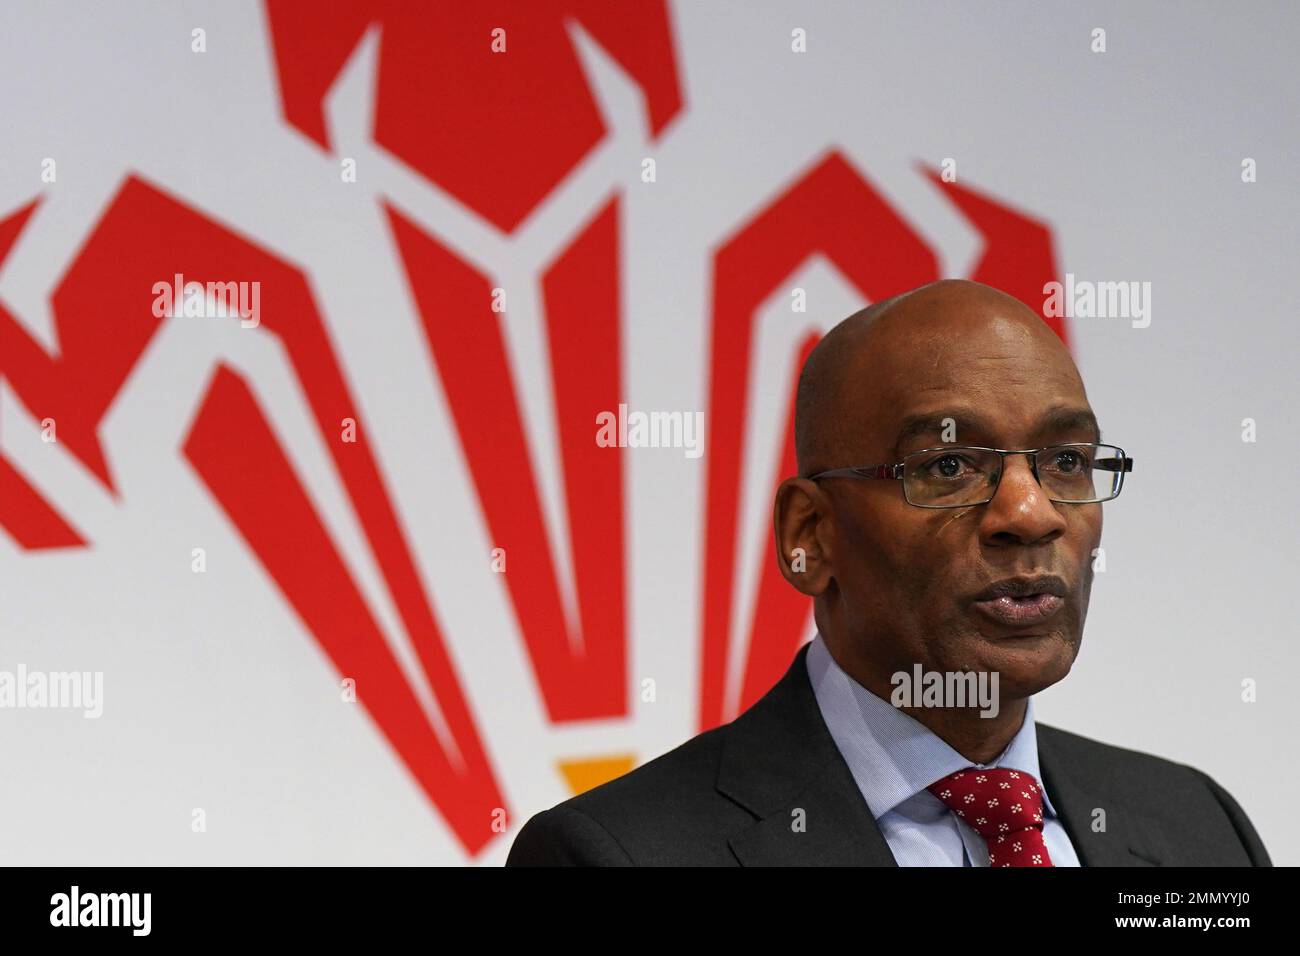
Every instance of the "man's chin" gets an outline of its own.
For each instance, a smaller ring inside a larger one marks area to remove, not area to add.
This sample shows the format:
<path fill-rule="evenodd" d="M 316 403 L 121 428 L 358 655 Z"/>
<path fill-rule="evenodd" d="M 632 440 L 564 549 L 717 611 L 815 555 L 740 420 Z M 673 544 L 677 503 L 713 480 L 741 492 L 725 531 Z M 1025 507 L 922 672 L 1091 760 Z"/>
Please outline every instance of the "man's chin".
<path fill-rule="evenodd" d="M 998 673 L 1001 693 L 1005 696 L 1015 698 L 1027 697 L 1051 686 L 1067 676 L 1077 653 L 1077 643 L 1059 627 L 1026 628 L 993 637 L 983 636 L 980 647 L 973 656 L 979 661 L 978 669 Z"/>

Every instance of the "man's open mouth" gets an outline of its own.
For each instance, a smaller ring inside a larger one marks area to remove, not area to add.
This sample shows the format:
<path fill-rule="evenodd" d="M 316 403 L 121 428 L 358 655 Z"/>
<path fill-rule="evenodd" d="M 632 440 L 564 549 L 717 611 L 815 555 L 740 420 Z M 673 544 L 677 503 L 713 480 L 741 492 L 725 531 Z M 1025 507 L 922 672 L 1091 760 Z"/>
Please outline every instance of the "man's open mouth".
<path fill-rule="evenodd" d="M 1004 624 L 1015 626 L 1021 626 L 1040 622 L 1058 613 L 1064 605 L 1064 598 L 1051 593 L 1035 593 L 1020 596 L 1004 595 L 989 599 L 976 601 L 972 605 L 990 618 Z"/>

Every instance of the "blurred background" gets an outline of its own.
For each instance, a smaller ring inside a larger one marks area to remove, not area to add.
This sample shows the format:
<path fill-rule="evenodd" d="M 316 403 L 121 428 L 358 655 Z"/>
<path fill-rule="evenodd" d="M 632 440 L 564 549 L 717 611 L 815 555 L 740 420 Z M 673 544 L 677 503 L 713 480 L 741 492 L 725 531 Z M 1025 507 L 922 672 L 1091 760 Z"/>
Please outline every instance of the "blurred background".
<path fill-rule="evenodd" d="M 1203 769 L 1241 802 L 1277 863 L 1300 863 L 1300 833 L 1287 795 L 1295 789 L 1297 521 L 1290 478 L 1300 472 L 1297 301 L 1300 10 L 1289 4 L 732 2 L 268 3 L 5 3 L 0 22 L 0 673 L 100 675 L 99 716 L 75 707 L 0 707 L 0 861 L 16 864 L 499 864 L 529 815 L 638 765 L 741 712 L 779 677 L 813 629 L 809 604 L 779 579 L 771 553 L 770 494 L 793 469 L 791 396 L 801 359 L 820 334 L 858 307 L 942 276 L 975 277 L 1043 308 L 1045 284 L 1137 283 L 1145 312 L 1045 317 L 1072 348 L 1105 434 L 1138 462 L 1106 524 L 1082 651 L 1070 677 L 1036 698 L 1039 721 Z M 703 427 L 696 446 L 602 448 L 594 439 L 599 413 L 666 414 Z M 243 314 L 221 314 L 220 296 L 244 291 Z"/>

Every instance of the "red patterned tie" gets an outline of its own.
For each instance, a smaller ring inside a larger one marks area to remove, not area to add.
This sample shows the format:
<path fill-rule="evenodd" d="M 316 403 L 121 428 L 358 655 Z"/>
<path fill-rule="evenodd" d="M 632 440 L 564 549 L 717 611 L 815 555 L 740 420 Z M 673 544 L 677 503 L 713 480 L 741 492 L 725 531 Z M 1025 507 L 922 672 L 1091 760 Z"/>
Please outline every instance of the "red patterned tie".
<path fill-rule="evenodd" d="M 948 775 L 927 788 L 984 838 L 989 850 L 990 867 L 1053 866 L 1044 841 L 1041 793 L 1036 779 L 1028 772 L 1005 768 L 970 768 Z"/>

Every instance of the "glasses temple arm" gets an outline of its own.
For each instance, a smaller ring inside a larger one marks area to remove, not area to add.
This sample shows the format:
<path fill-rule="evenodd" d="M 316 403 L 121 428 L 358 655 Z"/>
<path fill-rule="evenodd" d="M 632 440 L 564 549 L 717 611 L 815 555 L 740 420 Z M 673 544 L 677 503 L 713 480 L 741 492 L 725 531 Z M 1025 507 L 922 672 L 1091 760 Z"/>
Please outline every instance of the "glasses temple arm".
<path fill-rule="evenodd" d="M 1132 472 L 1134 460 L 1126 456 L 1121 458 L 1111 458 L 1099 459 L 1094 462 L 1094 467 L 1102 470 L 1120 472 Z"/>

